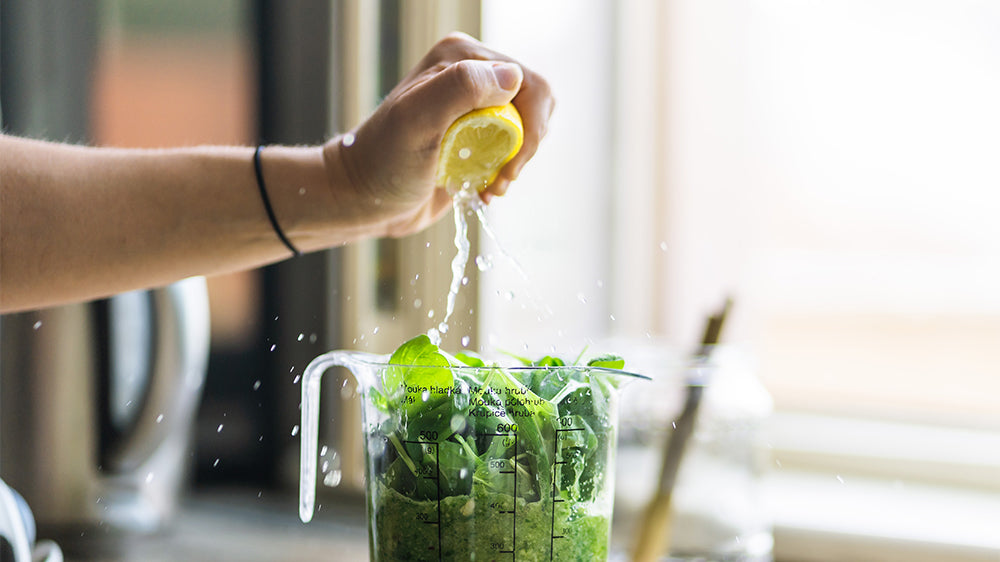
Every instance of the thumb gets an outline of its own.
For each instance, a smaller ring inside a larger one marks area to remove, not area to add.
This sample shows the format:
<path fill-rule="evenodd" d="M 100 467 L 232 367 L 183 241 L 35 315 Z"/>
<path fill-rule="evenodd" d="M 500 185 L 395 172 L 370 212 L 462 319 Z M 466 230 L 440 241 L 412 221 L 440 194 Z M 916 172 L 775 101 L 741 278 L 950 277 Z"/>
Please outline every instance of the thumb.
<path fill-rule="evenodd" d="M 523 71 L 517 63 L 476 60 L 463 60 L 451 64 L 410 90 L 407 102 L 429 122 L 425 124 L 432 129 L 442 131 L 461 115 L 478 108 L 503 105 L 511 101 L 520 89 L 523 78 Z"/>

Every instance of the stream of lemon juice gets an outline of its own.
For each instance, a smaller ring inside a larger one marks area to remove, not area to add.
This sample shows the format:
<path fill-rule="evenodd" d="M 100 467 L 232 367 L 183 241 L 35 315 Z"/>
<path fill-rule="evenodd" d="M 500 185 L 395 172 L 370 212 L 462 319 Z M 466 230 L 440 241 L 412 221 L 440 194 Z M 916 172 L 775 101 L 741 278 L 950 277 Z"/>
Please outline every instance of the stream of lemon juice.
<path fill-rule="evenodd" d="M 463 283 L 465 269 L 471 253 L 471 246 L 468 236 L 469 221 L 467 217 L 472 213 L 476 216 L 483 231 L 494 243 L 499 254 L 511 264 L 524 281 L 528 281 L 528 276 L 517 260 L 502 247 L 495 232 L 490 225 L 485 212 L 485 206 L 482 202 L 476 189 L 467 181 L 462 181 L 460 187 L 448 189 L 452 193 L 455 234 L 454 242 L 456 253 L 451 263 L 452 276 L 448 293 L 444 318 L 437 326 L 428 330 L 428 335 L 434 345 L 440 345 L 442 337 L 449 329 L 448 322 L 454 311 L 458 293 Z M 484 263 L 479 269 L 485 270 L 489 267 Z"/>

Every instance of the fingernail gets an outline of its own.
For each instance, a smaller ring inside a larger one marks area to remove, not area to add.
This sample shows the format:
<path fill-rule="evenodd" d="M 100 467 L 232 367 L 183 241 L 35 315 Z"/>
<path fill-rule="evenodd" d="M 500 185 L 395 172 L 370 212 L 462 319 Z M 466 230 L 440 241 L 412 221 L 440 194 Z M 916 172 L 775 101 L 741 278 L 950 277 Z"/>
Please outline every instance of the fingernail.
<path fill-rule="evenodd" d="M 519 65 L 511 63 L 495 63 L 493 66 L 493 72 L 499 86 L 506 91 L 514 91 L 518 89 L 523 78 L 523 72 Z"/>

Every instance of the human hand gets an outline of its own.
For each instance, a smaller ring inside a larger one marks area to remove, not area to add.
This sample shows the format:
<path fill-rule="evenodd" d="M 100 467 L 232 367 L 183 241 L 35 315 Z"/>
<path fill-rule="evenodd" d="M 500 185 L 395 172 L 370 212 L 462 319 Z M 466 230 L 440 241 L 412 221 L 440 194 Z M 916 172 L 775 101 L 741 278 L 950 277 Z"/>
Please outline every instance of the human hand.
<path fill-rule="evenodd" d="M 324 146 L 324 160 L 340 213 L 351 213 L 354 219 L 376 224 L 380 235 L 402 236 L 421 230 L 439 218 L 451 206 L 451 198 L 443 186 L 435 186 L 435 175 L 441 142 L 446 130 L 454 120 L 472 109 L 513 103 L 521 115 L 524 127 L 524 143 L 517 155 L 505 165 L 496 179 L 480 196 L 487 204 L 492 197 L 504 194 L 524 165 L 535 154 L 555 104 L 548 83 L 540 76 L 465 34 L 453 33 L 438 42 L 389 94 L 373 114 L 353 132 L 334 139 Z"/>

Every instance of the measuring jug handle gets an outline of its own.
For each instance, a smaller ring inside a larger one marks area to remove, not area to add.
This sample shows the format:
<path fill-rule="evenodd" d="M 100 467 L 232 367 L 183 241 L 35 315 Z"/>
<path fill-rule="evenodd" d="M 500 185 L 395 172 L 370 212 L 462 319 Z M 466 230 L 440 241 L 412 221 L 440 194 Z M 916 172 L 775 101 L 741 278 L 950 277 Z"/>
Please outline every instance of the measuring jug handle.
<path fill-rule="evenodd" d="M 320 405 L 321 378 L 325 371 L 334 366 L 352 368 L 352 352 L 332 351 L 319 356 L 309 363 L 304 372 L 302 380 L 300 449 L 300 477 L 299 514 L 302 522 L 307 523 L 313 518 L 316 492 L 317 458 Z"/>
<path fill-rule="evenodd" d="M 0 479 L 0 536 L 8 542 L 13 553 L 14 562 L 31 562 L 31 543 L 33 539 L 33 522 L 29 520 L 30 514 L 23 500 Z"/>

